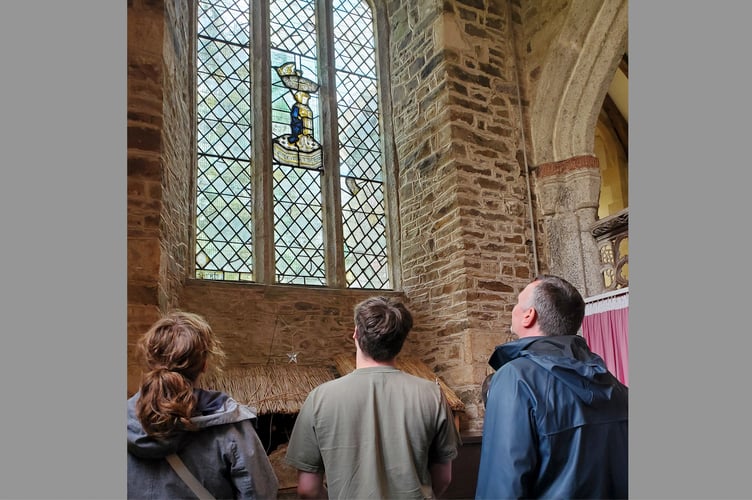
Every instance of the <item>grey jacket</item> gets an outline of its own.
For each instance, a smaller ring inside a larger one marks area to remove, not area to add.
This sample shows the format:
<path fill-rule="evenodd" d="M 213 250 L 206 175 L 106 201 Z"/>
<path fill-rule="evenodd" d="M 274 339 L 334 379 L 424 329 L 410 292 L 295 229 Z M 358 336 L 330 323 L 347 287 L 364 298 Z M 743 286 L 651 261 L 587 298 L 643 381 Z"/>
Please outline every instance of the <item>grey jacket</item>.
<path fill-rule="evenodd" d="M 252 422 L 256 415 L 249 407 L 241 405 L 224 393 L 199 389 L 195 389 L 198 400 L 197 415 L 191 419 L 198 427 L 197 431 L 181 432 L 165 440 L 156 440 L 145 433 L 135 413 L 135 408 L 139 393 L 128 399 L 127 447 L 128 451 L 127 496 L 134 499 L 173 499 L 197 498 L 172 469 L 164 457 L 176 452 L 190 471 L 215 498 L 271 499 L 277 497 L 278 481 Z"/>

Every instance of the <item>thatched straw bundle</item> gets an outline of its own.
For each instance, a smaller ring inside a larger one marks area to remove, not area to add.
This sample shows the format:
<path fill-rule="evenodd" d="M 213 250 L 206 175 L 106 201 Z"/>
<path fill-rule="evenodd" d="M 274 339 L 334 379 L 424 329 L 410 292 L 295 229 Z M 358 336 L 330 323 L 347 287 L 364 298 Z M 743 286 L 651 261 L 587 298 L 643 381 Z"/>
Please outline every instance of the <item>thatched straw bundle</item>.
<path fill-rule="evenodd" d="M 396 367 L 401 370 L 409 374 L 437 382 L 441 388 L 450 406 L 453 411 L 465 411 L 465 405 L 455 392 L 424 363 L 417 358 L 399 355 L 396 360 Z M 346 375 L 355 369 L 355 357 L 352 355 L 339 355 L 334 358 L 335 367 L 340 376 Z"/>
<path fill-rule="evenodd" d="M 200 387 L 225 392 L 239 402 L 256 408 L 258 416 L 272 413 L 285 414 L 293 414 L 298 412 L 309 392 L 318 385 L 335 378 L 335 373 L 329 368 L 318 366 L 309 366 L 294 364 L 272 364 L 270 365 L 252 365 L 225 369 L 221 372 L 208 373 L 199 379 Z"/>
<path fill-rule="evenodd" d="M 223 391 L 239 402 L 256 408 L 258 416 L 272 413 L 283 414 L 293 414 L 298 413 L 309 392 L 320 384 L 351 372 L 355 369 L 355 355 L 339 355 L 334 358 L 334 369 L 326 366 L 309 366 L 290 363 L 286 364 L 251 365 L 227 368 L 220 372 L 210 372 L 199 378 L 199 386 L 208 389 Z M 397 368 L 407 373 L 437 382 L 441 388 L 452 410 L 464 412 L 465 406 L 453 390 L 426 365 L 417 358 L 402 356 L 398 356 L 396 363 Z"/>

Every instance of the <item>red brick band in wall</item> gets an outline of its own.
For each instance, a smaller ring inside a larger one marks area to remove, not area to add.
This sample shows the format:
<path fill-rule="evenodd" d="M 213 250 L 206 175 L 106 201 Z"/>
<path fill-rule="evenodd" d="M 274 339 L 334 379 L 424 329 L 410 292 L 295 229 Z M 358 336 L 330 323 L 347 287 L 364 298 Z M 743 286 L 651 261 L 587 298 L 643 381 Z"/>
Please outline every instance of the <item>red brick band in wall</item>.
<path fill-rule="evenodd" d="M 597 156 L 583 155 L 556 162 L 547 163 L 539 165 L 537 169 L 537 177 L 542 178 L 557 175 L 565 174 L 576 170 L 589 169 L 599 169 L 599 162 Z"/>

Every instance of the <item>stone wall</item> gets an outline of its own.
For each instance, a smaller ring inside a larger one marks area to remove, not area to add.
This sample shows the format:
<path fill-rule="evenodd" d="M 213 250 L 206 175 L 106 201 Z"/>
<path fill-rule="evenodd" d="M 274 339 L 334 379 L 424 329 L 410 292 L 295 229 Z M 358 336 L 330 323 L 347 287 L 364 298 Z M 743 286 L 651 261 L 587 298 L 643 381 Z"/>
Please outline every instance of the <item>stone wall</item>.
<path fill-rule="evenodd" d="M 355 349 L 352 336 L 354 330 L 353 311 L 357 303 L 373 295 L 374 291 L 360 290 L 311 289 L 306 287 L 224 283 L 195 280 L 188 280 L 183 287 L 180 299 L 180 308 L 200 314 L 205 317 L 222 343 L 227 355 L 224 367 L 228 368 L 253 364 L 281 363 L 286 364 L 292 362 L 287 353 L 297 353 L 296 362 L 302 365 L 325 366 L 334 369 L 333 357 L 343 354 L 355 356 Z M 134 377 L 129 382 L 128 393 L 132 395 L 137 389 L 139 367 L 133 367 Z M 417 333 L 412 331 L 402 351 L 406 354 L 412 353 Z M 397 292 L 384 292 L 380 295 L 392 296 L 405 300 L 404 296 Z"/>
<path fill-rule="evenodd" d="M 128 122 L 127 231 L 128 369 L 128 387 L 130 393 L 137 375 L 133 359 L 133 346 L 138 336 L 145 331 L 159 316 L 160 301 L 159 296 L 162 258 L 161 219 L 163 204 L 163 179 L 165 175 L 162 160 L 163 98 L 164 93 L 163 80 L 164 67 L 162 57 L 165 22 L 165 11 L 162 3 L 133 0 L 128 4 L 128 51 L 127 116 Z"/>
<path fill-rule="evenodd" d="M 162 197 L 163 204 L 160 224 L 162 252 L 160 267 L 160 307 L 165 310 L 179 307 L 183 282 L 192 270 L 193 254 L 192 236 L 193 232 L 193 205 L 195 201 L 195 191 L 194 178 L 195 164 L 193 152 L 195 143 L 194 98 L 194 78 L 195 66 L 192 62 L 194 56 L 190 37 L 192 18 L 191 3 L 180 0 L 165 0 L 165 30 L 163 40 L 163 85 L 165 97 L 163 104 L 162 148 L 161 153 L 164 175 L 162 181 L 163 192 Z"/>
<path fill-rule="evenodd" d="M 186 284 L 181 297 L 181 307 L 203 314 L 221 339 L 228 354 L 227 366 L 239 366 L 247 364 L 290 363 L 289 352 L 298 352 L 297 361 L 300 365 L 334 366 L 333 357 L 343 354 L 355 356 L 355 349 L 352 337 L 354 330 L 353 312 L 357 303 L 377 293 L 371 290 L 313 289 L 300 286 L 247 285 L 243 286 L 226 283 L 216 283 L 193 280 Z M 379 292 L 380 295 L 392 296 L 405 300 L 400 292 Z M 414 331 L 408 338 L 413 341 Z"/>
<path fill-rule="evenodd" d="M 524 167 L 521 163 L 520 104 L 518 97 L 514 48 L 510 34 L 511 22 L 507 2 L 459 1 L 417 1 L 390 2 L 393 101 L 396 110 L 395 131 L 400 168 L 400 208 L 402 227 L 402 261 L 403 287 L 416 312 L 419 356 L 443 376 L 465 403 L 467 410 L 462 420 L 463 431 L 479 431 L 483 422 L 478 388 L 489 371 L 486 362 L 494 346 L 509 340 L 509 313 L 519 291 L 532 277 L 531 238 L 528 219 L 527 188 Z"/>
<path fill-rule="evenodd" d="M 158 317 L 161 311 L 180 307 L 181 290 L 192 258 L 190 252 L 193 193 L 193 131 L 191 115 L 193 74 L 189 62 L 193 50 L 189 36 L 190 10 L 189 3 L 173 0 L 167 2 L 132 0 L 128 7 L 128 279 L 128 393 L 132 392 L 137 380 L 137 366 L 132 362 L 133 346 L 136 340 Z"/>

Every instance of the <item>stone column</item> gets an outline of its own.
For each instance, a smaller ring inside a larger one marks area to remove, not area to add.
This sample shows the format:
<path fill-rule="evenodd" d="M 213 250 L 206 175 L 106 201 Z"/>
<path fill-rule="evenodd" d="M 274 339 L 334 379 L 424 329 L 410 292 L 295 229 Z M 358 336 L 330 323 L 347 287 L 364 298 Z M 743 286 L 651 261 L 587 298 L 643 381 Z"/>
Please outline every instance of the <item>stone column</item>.
<path fill-rule="evenodd" d="M 590 296 L 603 291 L 603 284 L 600 278 L 600 266 L 597 260 L 598 248 L 590 230 L 597 217 L 600 189 L 600 175 L 598 158 L 594 156 L 584 155 L 561 161 L 542 164 L 537 167 L 538 200 L 543 219 L 543 227 L 549 245 L 548 264 L 551 273 L 562 276 L 576 286 L 583 296 Z"/>

